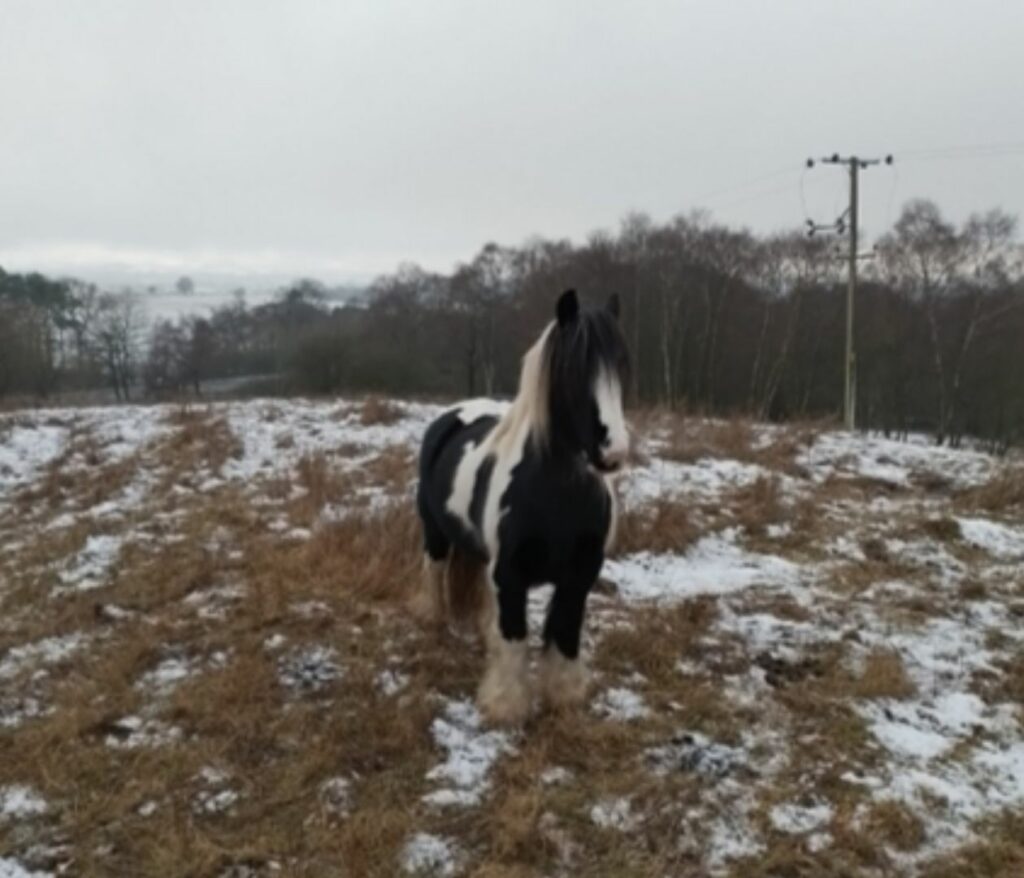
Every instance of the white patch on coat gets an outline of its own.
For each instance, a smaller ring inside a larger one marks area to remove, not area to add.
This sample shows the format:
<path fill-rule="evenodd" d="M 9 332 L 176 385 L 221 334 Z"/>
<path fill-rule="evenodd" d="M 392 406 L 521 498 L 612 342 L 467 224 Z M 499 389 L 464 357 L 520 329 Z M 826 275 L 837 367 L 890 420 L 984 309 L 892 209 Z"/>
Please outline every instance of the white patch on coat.
<path fill-rule="evenodd" d="M 510 407 L 509 403 L 487 398 L 475 398 L 477 399 L 466 400 L 453 407 L 449 411 L 454 412 L 462 423 L 468 425 L 483 417 L 490 417 L 501 418 L 507 413 Z"/>
<path fill-rule="evenodd" d="M 594 387 L 594 394 L 600 421 L 607 431 L 606 443 L 601 451 L 608 461 L 622 461 L 627 457 L 629 446 L 629 437 L 623 409 L 621 384 L 617 375 L 603 367 L 598 372 Z"/>
<path fill-rule="evenodd" d="M 446 510 L 458 519 L 467 532 L 482 538 L 483 535 L 478 533 L 472 521 L 470 513 L 477 472 L 490 452 L 490 434 L 478 444 L 468 440 L 463 447 L 463 454 L 456 468 L 453 480 L 451 493 L 446 502 Z"/>
<path fill-rule="evenodd" d="M 501 516 L 505 512 L 500 507 L 500 502 L 512 479 L 513 472 L 524 456 L 526 445 L 530 435 L 530 424 L 523 423 L 518 426 L 518 432 L 514 435 L 505 436 L 505 441 L 497 450 L 495 462 L 488 487 L 482 520 L 483 537 L 489 556 L 492 560 L 496 558 L 499 544 L 498 533 Z"/>

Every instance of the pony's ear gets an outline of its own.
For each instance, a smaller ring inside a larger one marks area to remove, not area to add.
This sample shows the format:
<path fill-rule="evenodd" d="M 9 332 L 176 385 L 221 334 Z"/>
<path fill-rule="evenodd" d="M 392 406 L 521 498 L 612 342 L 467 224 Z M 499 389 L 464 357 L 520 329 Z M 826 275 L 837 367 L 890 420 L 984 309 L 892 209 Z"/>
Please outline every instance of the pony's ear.
<path fill-rule="evenodd" d="M 579 311 L 579 304 L 576 292 L 573 288 L 564 292 L 559 298 L 557 302 L 556 309 L 557 321 L 560 326 L 566 326 L 572 322 L 577 318 Z"/>
<path fill-rule="evenodd" d="M 618 293 L 613 293 L 610 297 L 607 303 L 606 308 L 611 315 L 617 320 L 620 318 L 620 298 Z"/>

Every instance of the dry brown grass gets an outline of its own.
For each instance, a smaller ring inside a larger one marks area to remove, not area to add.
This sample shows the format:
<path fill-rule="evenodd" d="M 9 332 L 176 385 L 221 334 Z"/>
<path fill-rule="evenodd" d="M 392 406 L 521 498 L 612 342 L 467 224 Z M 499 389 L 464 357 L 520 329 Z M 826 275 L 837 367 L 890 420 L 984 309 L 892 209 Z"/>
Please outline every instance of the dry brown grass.
<path fill-rule="evenodd" d="M 827 426 L 824 422 L 795 422 L 763 431 L 750 419 L 738 416 L 722 420 L 688 419 L 676 413 L 656 411 L 630 417 L 645 431 L 657 430 L 667 435 L 667 445 L 661 452 L 662 456 L 681 463 L 693 463 L 704 457 L 725 458 L 763 466 L 774 471 L 800 477 L 805 475 L 796 461 L 800 453 L 810 446 Z"/>
<path fill-rule="evenodd" d="M 908 674 L 902 659 L 897 652 L 880 649 L 875 649 L 866 656 L 859 674 L 853 682 L 850 690 L 852 695 L 859 698 L 872 699 L 882 698 L 905 699 L 913 697 L 917 692 L 916 686 Z"/>
<path fill-rule="evenodd" d="M 233 433 L 226 417 L 214 413 L 210 407 L 185 406 L 173 409 L 167 420 L 176 427 L 170 439 L 161 445 L 157 459 L 166 470 L 164 481 L 166 486 L 182 480 L 191 481 L 204 473 L 218 475 L 226 462 L 240 457 L 243 451 L 242 440 Z"/>
<path fill-rule="evenodd" d="M 603 634 L 595 660 L 602 668 L 627 676 L 635 670 L 656 683 L 679 683 L 679 674 L 676 666 L 681 659 L 698 657 L 701 651 L 699 642 L 716 618 L 718 608 L 713 600 L 705 598 L 686 601 L 676 606 L 646 608 L 631 615 L 627 623 L 613 627 Z"/>
<path fill-rule="evenodd" d="M 465 875 L 491 878 L 570 874 L 593 876 L 707 875 L 700 848 L 707 840 L 706 804 L 721 782 L 683 769 L 655 777 L 645 762 L 645 751 L 686 728 L 734 746 L 777 722 L 787 744 L 778 774 L 739 773 L 733 780 L 754 785 L 764 852 L 730 867 L 735 878 L 848 878 L 900 874 L 897 852 L 919 851 L 921 822 L 897 803 L 871 803 L 869 792 L 842 779 L 847 770 L 869 775 L 883 757 L 854 699 L 911 698 L 914 687 L 897 653 L 871 651 L 857 673 L 849 672 L 849 644 L 808 644 L 794 660 L 762 652 L 720 627 L 720 598 L 700 598 L 672 607 L 630 607 L 603 593 L 595 604 L 593 666 L 599 687 L 626 685 L 640 693 L 652 714 L 634 722 L 603 721 L 588 708 L 535 715 L 490 772 L 491 787 L 479 807 L 440 811 L 424 805 L 428 771 L 443 758 L 430 734 L 440 697 L 471 699 L 482 668 L 481 645 L 457 634 L 420 631 L 403 612 L 406 590 L 420 583 L 420 533 L 407 490 L 415 473 L 411 451 L 385 447 L 361 469 L 349 470 L 335 452 L 306 456 L 294 472 L 254 485 L 225 485 L 206 495 L 172 489 L 229 460 L 235 437 L 202 408 L 175 415 L 175 430 L 153 456 L 170 473 L 146 511 L 179 511 L 172 530 L 182 541 L 165 543 L 163 530 L 125 546 L 112 581 L 95 592 L 54 596 L 43 573 L 24 574 L 3 596 L 0 647 L 79 630 L 96 640 L 31 685 L 54 711 L 11 732 L 0 728 L 0 785 L 26 782 L 50 801 L 51 813 L 29 827 L 0 826 L 0 855 L 13 855 L 36 868 L 86 875 L 220 876 L 234 866 L 237 875 L 395 876 L 403 843 L 416 831 L 452 837 L 465 855 Z M 826 482 L 791 502 L 767 476 L 731 496 L 722 515 L 670 501 L 623 513 L 623 549 L 679 552 L 700 536 L 700 525 L 740 522 L 752 536 L 778 520 L 793 521 L 791 553 L 808 552 L 845 524 L 823 514 L 825 504 L 862 501 L 870 487 Z M 928 878 L 1007 878 L 1021 874 L 1020 816 L 980 828 L 985 841 L 929 866 Z M 778 801 L 799 801 L 810 790 L 834 805 L 830 848 L 812 854 L 803 840 L 772 830 L 766 811 Z M 281 681 L 281 657 L 309 647 L 332 649 L 343 675 L 317 690 L 292 690 Z M 33 536 L 8 569 L 28 569 L 76 551 L 93 529 L 86 525 Z M 107 736 L 123 736 L 126 715 L 147 715 L 182 732 L 179 745 L 120 750 L 107 746 Z M 728 599 L 734 613 L 761 613 L 801 623 L 814 617 L 795 598 L 754 589 Z M 601 797 L 629 796 L 642 823 L 630 833 L 594 826 L 589 810 Z M 162 697 L 142 690 L 137 681 L 173 653 L 201 668 Z M 224 814 L 197 811 L 203 767 L 223 770 L 240 799 Z M 988 700 L 1024 702 L 1024 662 L 1012 660 L 978 685 Z M 803 441 L 795 433 L 789 450 L 755 447 L 742 427 L 721 427 L 715 439 L 758 462 L 775 453 L 782 472 Z M 882 554 L 874 560 L 835 568 L 836 588 L 863 589 L 899 568 Z M 350 814 L 336 813 L 320 792 L 325 779 L 344 776 L 351 784 Z M 753 702 L 738 700 L 730 682 L 759 671 L 770 681 Z M 293 540 L 267 527 L 283 514 L 295 523 L 317 523 L 309 540 Z M 402 672 L 410 682 L 398 696 L 385 697 L 376 678 L 384 667 Z M 358 508 L 351 494 L 368 487 L 395 499 L 373 510 Z M 46 492 L 90 499 L 84 485 L 62 485 L 57 470 Z M 327 502 L 350 508 L 350 517 L 327 524 L 316 517 Z M 539 778 L 553 765 L 572 773 L 563 784 L 546 785 Z M 30 852 L 26 842 L 63 844 L 64 853 Z M 937 612 L 930 594 L 922 592 L 922 619 Z M 697 849 L 679 844 L 684 827 L 695 836 Z M 777 753 L 756 752 L 757 772 Z M 133 612 L 126 620 L 104 612 L 110 606 Z M 145 818 L 137 809 L 152 800 L 159 810 Z M 241 589 L 236 596 L 215 598 L 225 586 Z M 12 681 L 27 686 L 30 669 Z M 139 526 L 139 518 L 109 528 Z"/>
<path fill-rule="evenodd" d="M 615 541 L 612 551 L 616 554 L 627 554 L 640 551 L 661 552 L 685 552 L 688 547 L 700 537 L 701 531 L 692 521 L 688 505 L 680 499 L 661 498 L 640 508 L 625 508 L 619 517 Z"/>
<path fill-rule="evenodd" d="M 749 536 L 757 538 L 765 536 L 770 525 L 780 523 L 788 519 L 788 509 L 783 500 L 781 481 L 777 475 L 758 477 L 754 482 L 736 490 L 728 499 L 728 504 L 735 514 L 735 518 Z"/>
<path fill-rule="evenodd" d="M 955 518 L 948 517 L 930 518 L 921 523 L 920 528 L 921 532 L 930 537 L 941 542 L 953 542 L 961 538 L 961 528 Z"/>
<path fill-rule="evenodd" d="M 669 432 L 669 440 L 661 456 L 682 463 L 693 463 L 704 457 L 726 457 L 743 461 L 752 461 L 754 454 L 753 448 L 755 436 L 751 422 L 741 418 L 717 421 L 697 420 L 685 420 L 674 418 L 662 421 Z"/>
<path fill-rule="evenodd" d="M 325 590 L 341 590 L 346 594 L 373 600 L 385 599 L 398 601 L 418 578 L 422 554 L 419 522 L 411 503 L 395 503 L 365 515 L 354 515 L 337 522 L 321 526 L 307 542 L 278 560 L 290 566 L 295 565 L 294 574 L 304 576 L 308 581 Z M 273 571 L 269 573 L 277 579 L 282 571 Z"/>
<path fill-rule="evenodd" d="M 42 478 L 18 494 L 18 505 L 25 512 L 38 512 L 40 506 L 53 510 L 67 503 L 83 509 L 103 502 L 113 496 L 129 482 L 136 472 L 141 460 L 137 454 L 109 464 L 105 462 L 102 448 L 94 435 L 85 427 L 72 422 L 69 438 L 65 449 L 45 467 Z"/>
<path fill-rule="evenodd" d="M 366 398 L 360 406 L 359 417 L 360 422 L 365 426 L 393 424 L 402 418 L 402 408 L 386 398 L 375 396 L 371 396 Z"/>
<path fill-rule="evenodd" d="M 416 477 L 415 470 L 416 457 L 412 450 L 403 445 L 396 444 L 385 447 L 373 458 L 360 468 L 359 478 L 366 484 L 381 488 L 390 495 L 405 491 L 410 487 Z"/>
<path fill-rule="evenodd" d="M 1003 514 L 1021 510 L 1024 506 L 1024 465 L 1016 464 L 1009 464 L 1003 466 L 983 484 L 965 493 L 960 499 L 961 504 L 968 508 L 986 511 L 990 513 Z"/>
<path fill-rule="evenodd" d="M 982 827 L 984 836 L 982 840 L 968 844 L 956 851 L 941 855 L 921 870 L 921 878 L 1018 878 L 1024 874 L 1024 813 L 1010 811 Z"/>

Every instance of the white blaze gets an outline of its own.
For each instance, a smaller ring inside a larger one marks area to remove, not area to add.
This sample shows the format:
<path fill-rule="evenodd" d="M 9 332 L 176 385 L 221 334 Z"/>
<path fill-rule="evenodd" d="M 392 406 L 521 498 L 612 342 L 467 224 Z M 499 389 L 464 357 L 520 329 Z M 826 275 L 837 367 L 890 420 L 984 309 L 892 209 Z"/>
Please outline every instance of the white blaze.
<path fill-rule="evenodd" d="M 622 388 L 618 376 L 604 368 L 600 368 L 595 384 L 594 393 L 600 421 L 607 431 L 606 443 L 602 449 L 604 457 L 610 461 L 622 460 L 627 456 L 629 445 L 629 437 L 626 425 L 622 402 Z"/>

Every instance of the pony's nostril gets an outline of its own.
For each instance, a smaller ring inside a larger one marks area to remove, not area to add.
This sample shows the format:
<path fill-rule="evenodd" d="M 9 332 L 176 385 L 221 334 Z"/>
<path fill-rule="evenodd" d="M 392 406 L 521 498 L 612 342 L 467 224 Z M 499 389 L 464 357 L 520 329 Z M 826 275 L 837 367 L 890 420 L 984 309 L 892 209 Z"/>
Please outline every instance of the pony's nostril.
<path fill-rule="evenodd" d="M 603 454 L 605 461 L 610 464 L 620 464 L 625 461 L 627 454 L 626 450 L 622 448 L 617 448 L 613 449 L 610 449 Z"/>

